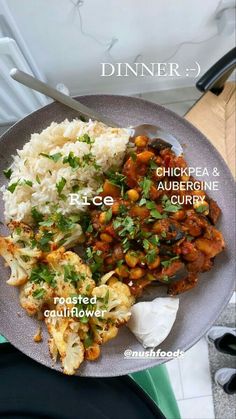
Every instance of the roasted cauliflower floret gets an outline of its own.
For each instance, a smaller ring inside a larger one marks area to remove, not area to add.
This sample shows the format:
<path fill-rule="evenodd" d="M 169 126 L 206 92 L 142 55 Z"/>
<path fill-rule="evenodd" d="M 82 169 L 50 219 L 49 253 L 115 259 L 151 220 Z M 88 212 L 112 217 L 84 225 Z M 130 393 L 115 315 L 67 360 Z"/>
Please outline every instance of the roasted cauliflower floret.
<path fill-rule="evenodd" d="M 100 310 L 106 310 L 104 317 L 106 319 L 111 319 L 117 327 L 118 326 L 128 321 L 131 314 L 130 309 L 133 303 L 134 303 L 134 299 L 131 295 L 129 288 L 126 284 L 121 283 L 120 281 L 116 281 L 111 285 L 101 285 L 94 288 L 92 292 L 92 296 L 96 296 L 97 300 L 97 308 Z"/>
<path fill-rule="evenodd" d="M 98 357 L 99 359 L 100 353 L 100 345 L 95 342 L 93 342 L 93 344 L 89 346 L 85 349 L 85 359 L 91 361 L 95 361 Z"/>
<path fill-rule="evenodd" d="M 30 240 L 32 240 L 34 237 L 34 233 L 31 227 L 28 225 L 22 222 L 14 221 L 10 221 L 12 222 L 8 223 L 8 227 L 11 233 L 11 238 L 13 239 L 14 243 L 16 243 L 20 241 L 21 243 L 23 242 L 26 244 L 28 244 Z"/>
<path fill-rule="evenodd" d="M 63 297 L 67 297 L 75 293 L 79 293 L 85 295 L 90 294 L 95 285 L 91 272 L 89 267 L 83 263 L 82 259 L 75 253 L 70 251 L 65 252 L 65 248 L 61 248 L 47 255 L 46 260 L 50 268 L 56 272 L 57 284 L 57 295 Z"/>
<path fill-rule="evenodd" d="M 67 343 L 65 356 L 61 359 L 63 367 L 64 373 L 68 375 L 73 375 L 79 367 L 82 362 L 83 362 L 84 358 L 84 347 L 77 333 L 69 332 L 68 335 L 66 343 Z"/>
<path fill-rule="evenodd" d="M 105 319 L 95 317 L 91 319 L 90 318 L 90 323 L 91 329 L 93 333 L 94 338 L 94 342 L 100 345 L 107 342 L 112 339 L 116 337 L 118 333 L 118 327 L 112 322 Z"/>
<path fill-rule="evenodd" d="M 96 296 L 97 300 L 96 307 L 99 311 L 104 309 L 105 313 L 103 318 L 94 317 L 90 319 L 90 323 L 93 333 L 95 343 L 101 344 L 113 339 L 118 334 L 118 327 L 125 323 L 129 320 L 131 314 L 130 309 L 135 299 L 132 297 L 128 286 L 113 278 L 111 279 L 111 285 L 107 285 L 103 284 L 93 289 L 92 296 Z"/>
<path fill-rule="evenodd" d="M 63 246 L 66 250 L 84 241 L 84 237 L 82 229 L 80 225 L 72 221 L 71 217 L 66 217 L 62 214 L 57 212 L 50 217 L 39 223 L 38 227 L 38 231 L 36 235 L 36 238 L 40 243 L 44 236 L 49 238 L 47 248 L 44 249 L 46 253 L 54 250 Z"/>
<path fill-rule="evenodd" d="M 30 274 L 33 267 L 41 256 L 41 251 L 35 248 L 32 248 L 27 245 L 25 247 L 21 242 L 15 243 L 11 236 L 7 237 L 0 237 L 0 254 L 5 260 L 7 264 L 11 270 L 11 276 L 7 282 L 9 285 L 18 286 L 24 284 L 27 280 Z"/>
<path fill-rule="evenodd" d="M 83 361 L 84 359 L 84 348 L 82 343 L 80 340 L 78 333 L 73 331 L 73 323 L 76 323 L 67 318 L 50 318 L 50 317 L 45 320 L 50 335 L 49 344 L 50 353 L 54 361 L 56 361 L 58 353 L 59 353 L 63 368 L 63 372 L 68 375 L 73 375 Z"/>
<path fill-rule="evenodd" d="M 66 249 L 68 249 L 84 241 L 84 238 L 81 226 L 79 224 L 75 224 L 75 225 L 68 234 L 68 232 L 62 232 L 59 230 L 54 233 L 54 237 L 53 241 L 58 247 L 62 246 Z"/>
<path fill-rule="evenodd" d="M 45 283 L 37 284 L 29 281 L 21 287 L 20 296 L 20 300 L 21 306 L 25 309 L 27 313 L 31 316 L 38 314 L 42 314 L 42 309 L 45 304 L 50 304 L 50 302 L 53 297 L 53 288 L 51 288 L 49 284 Z"/>

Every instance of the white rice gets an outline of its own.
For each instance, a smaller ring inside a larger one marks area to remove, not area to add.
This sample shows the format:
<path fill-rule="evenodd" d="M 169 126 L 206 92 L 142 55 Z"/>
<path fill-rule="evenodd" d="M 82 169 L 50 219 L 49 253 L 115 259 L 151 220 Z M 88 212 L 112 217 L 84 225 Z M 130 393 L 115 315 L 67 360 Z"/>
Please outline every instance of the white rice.
<path fill-rule="evenodd" d="M 26 143 L 22 150 L 18 150 L 11 167 L 12 173 L 9 182 L 9 186 L 17 182 L 22 183 L 26 180 L 32 182 L 32 186 L 19 183 L 12 194 L 5 185 L 2 189 L 5 206 L 5 218 L 7 223 L 11 220 L 23 221 L 27 223 L 31 222 L 31 210 L 34 206 L 43 214 L 50 214 L 52 205 L 56 203 L 63 214 L 69 214 L 78 212 L 78 207 L 69 205 L 69 195 L 72 191 L 72 185 L 79 183 L 80 189 L 75 192 L 82 196 L 94 197 L 100 185 L 98 175 L 105 172 L 114 165 L 121 165 L 129 138 L 130 134 L 129 130 L 109 127 L 101 123 L 90 121 L 86 123 L 76 119 L 70 121 L 66 120 L 59 124 L 54 122 L 47 128 L 40 133 L 32 134 L 30 142 Z M 82 168 L 74 169 L 67 163 L 63 163 L 63 157 L 67 157 L 70 152 L 81 158 L 88 153 L 92 154 L 100 169 L 96 169 L 91 162 Z M 39 154 L 41 152 L 50 155 L 61 152 L 62 156 L 57 163 Z M 62 192 L 66 200 L 60 198 L 56 185 L 63 178 L 67 181 Z M 91 145 L 77 140 L 77 139 L 86 133 L 95 141 Z"/>

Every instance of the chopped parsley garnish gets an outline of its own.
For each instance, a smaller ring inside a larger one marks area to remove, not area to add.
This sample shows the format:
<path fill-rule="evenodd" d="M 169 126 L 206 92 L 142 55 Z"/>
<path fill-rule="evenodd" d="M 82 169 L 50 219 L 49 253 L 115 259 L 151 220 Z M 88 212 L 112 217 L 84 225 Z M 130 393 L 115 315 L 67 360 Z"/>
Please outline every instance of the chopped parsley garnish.
<path fill-rule="evenodd" d="M 61 193 L 65 186 L 67 181 L 66 180 L 63 176 L 60 181 L 56 184 L 57 192 L 58 190 L 58 195 L 61 196 Z"/>
<path fill-rule="evenodd" d="M 121 216 L 125 216 L 127 214 L 128 210 L 127 206 L 123 204 L 120 204 L 119 207 L 119 215 Z"/>
<path fill-rule="evenodd" d="M 152 186 L 152 182 L 149 178 L 145 177 L 144 177 L 143 181 L 142 181 L 138 184 L 141 186 L 144 199 L 145 198 L 149 198 L 149 194 L 151 186 Z"/>
<path fill-rule="evenodd" d="M 161 264 L 164 268 L 168 268 L 175 260 L 179 260 L 179 256 L 174 256 L 176 257 L 173 257 L 170 259 L 166 261 L 162 261 Z"/>
<path fill-rule="evenodd" d="M 83 341 L 83 344 L 86 349 L 93 345 L 93 338 L 91 336 L 87 336 Z"/>
<path fill-rule="evenodd" d="M 93 231 L 93 225 L 90 223 L 87 228 L 86 231 L 88 233 L 94 232 Z"/>
<path fill-rule="evenodd" d="M 42 288 L 38 288 L 40 289 L 35 290 L 32 294 L 35 299 L 42 299 L 44 296 L 46 292 L 46 290 Z"/>
<path fill-rule="evenodd" d="M 11 176 L 13 172 L 11 168 L 9 168 L 3 171 L 3 172 L 6 178 L 9 179 L 10 179 Z"/>
<path fill-rule="evenodd" d="M 146 239 L 144 239 L 143 242 L 143 248 L 146 250 L 148 250 L 150 246 L 150 242 Z"/>
<path fill-rule="evenodd" d="M 85 134 L 77 138 L 77 141 L 86 143 L 91 145 L 92 144 L 94 143 L 94 140 L 92 139 L 91 138 L 88 134 Z"/>
<path fill-rule="evenodd" d="M 151 248 L 154 246 L 152 245 L 157 246 L 159 243 L 159 239 L 157 235 L 153 235 L 155 236 L 149 237 L 149 239 L 144 239 L 143 242 L 143 248 L 148 252 L 146 256 L 147 263 L 149 264 L 155 261 L 157 254 L 157 249 L 155 248 Z"/>
<path fill-rule="evenodd" d="M 109 299 L 109 289 L 108 289 L 105 295 L 104 300 L 104 304 L 107 305 L 108 305 Z"/>
<path fill-rule="evenodd" d="M 157 246 L 159 244 L 159 240 L 160 241 L 158 236 L 156 235 L 154 235 L 150 237 L 149 240 L 150 243 Z"/>
<path fill-rule="evenodd" d="M 10 184 L 7 189 L 9 191 L 12 193 L 14 193 L 14 192 L 16 188 L 19 184 L 19 181 L 16 182 L 11 184 Z"/>
<path fill-rule="evenodd" d="M 39 223 L 39 225 L 45 227 L 49 227 L 53 226 L 54 222 L 51 218 L 48 219 Z"/>
<path fill-rule="evenodd" d="M 205 205 L 203 204 L 199 206 L 200 207 L 195 208 L 195 211 L 198 213 L 204 213 L 207 209 L 208 211 L 208 205 Z"/>
<path fill-rule="evenodd" d="M 131 246 L 131 242 L 129 241 L 127 237 L 122 240 L 122 244 L 123 252 L 125 253 L 129 250 Z"/>
<path fill-rule="evenodd" d="M 16 182 L 9 185 L 7 189 L 9 191 L 13 194 L 17 186 L 22 186 L 26 185 L 32 187 L 33 185 L 32 181 L 23 179 L 22 181 L 20 180 L 19 180 Z"/>
<path fill-rule="evenodd" d="M 44 217 L 42 213 L 39 212 L 36 208 L 37 207 L 33 207 L 31 210 L 31 215 L 35 223 L 38 224 L 43 221 Z"/>
<path fill-rule="evenodd" d="M 86 253 L 87 261 L 89 264 L 89 266 L 93 275 L 93 277 L 95 280 L 99 279 L 102 266 L 103 266 L 103 258 L 101 257 L 102 253 L 102 251 L 98 250 L 94 250 L 90 247 L 89 247 L 86 249 Z"/>
<path fill-rule="evenodd" d="M 77 185 L 73 185 L 72 188 L 72 192 L 75 193 L 79 191 L 81 187 L 79 184 L 75 184 Z"/>
<path fill-rule="evenodd" d="M 78 216 L 75 220 L 75 218 L 72 214 L 70 217 L 67 217 L 60 212 L 55 212 L 57 213 L 51 214 L 53 215 L 43 221 L 39 222 L 39 225 L 43 227 L 50 227 L 54 225 L 61 231 L 63 232 L 67 232 L 68 230 L 72 230 L 75 226 L 76 225 L 76 221 L 78 221 Z"/>
<path fill-rule="evenodd" d="M 30 281 L 35 283 L 40 284 L 41 282 L 45 282 L 52 286 L 55 286 L 55 273 L 45 264 L 40 264 L 33 268 L 30 277 Z"/>
<path fill-rule="evenodd" d="M 23 180 L 21 184 L 24 185 L 24 184 L 28 186 L 32 187 L 33 185 L 32 181 L 28 180 Z"/>
<path fill-rule="evenodd" d="M 41 184 L 41 181 L 38 175 L 36 175 L 36 180 L 38 184 Z"/>
<path fill-rule="evenodd" d="M 182 206 L 177 204 L 176 205 L 172 204 L 170 200 L 167 196 L 168 195 L 164 195 L 162 198 L 162 204 L 164 211 L 169 212 L 176 212 L 180 210 L 181 208 L 182 210 Z"/>
<path fill-rule="evenodd" d="M 155 161 L 151 159 L 149 163 L 149 167 L 152 171 L 153 170 L 157 169 L 158 165 Z"/>
<path fill-rule="evenodd" d="M 115 169 L 111 169 L 106 173 L 107 179 L 108 177 L 109 182 L 116 186 L 120 187 L 123 192 L 124 190 L 126 178 L 126 176 L 121 173 L 117 172 Z"/>
<path fill-rule="evenodd" d="M 132 150 L 129 154 L 131 159 L 133 160 L 131 161 L 136 161 L 137 159 L 137 154 L 133 151 Z"/>
<path fill-rule="evenodd" d="M 102 167 L 96 163 L 95 158 L 92 153 L 88 153 L 81 157 L 75 156 L 73 152 L 72 153 L 71 151 L 67 157 L 64 157 L 63 162 L 64 164 L 68 163 L 74 170 L 78 169 L 80 167 L 84 167 L 87 165 L 91 164 L 97 170 L 98 170 Z"/>
<path fill-rule="evenodd" d="M 69 163 L 68 164 L 74 169 L 76 169 L 81 166 L 81 161 L 79 157 L 75 156 L 73 152 L 70 152 L 68 156 L 63 158 L 63 164 Z"/>
<path fill-rule="evenodd" d="M 166 215 L 161 214 L 157 209 L 152 209 L 150 213 L 153 218 L 157 219 L 161 219 L 166 218 Z"/>
<path fill-rule="evenodd" d="M 123 258 L 122 260 L 118 260 L 116 265 L 118 266 L 116 267 L 121 267 L 123 265 L 124 261 Z"/>
<path fill-rule="evenodd" d="M 146 198 L 141 198 L 140 203 L 139 201 L 139 206 L 144 206 L 142 205 L 146 204 L 147 201 Z"/>
<path fill-rule="evenodd" d="M 117 217 L 115 221 L 113 223 L 114 228 L 116 229 L 122 227 L 120 231 L 118 232 L 119 236 L 123 237 L 127 235 L 129 235 L 129 237 L 133 239 L 135 235 L 136 230 L 135 226 L 134 221 L 130 216 L 126 216 L 124 219 Z"/>
<path fill-rule="evenodd" d="M 60 152 L 50 155 L 45 153 L 40 153 L 40 156 L 42 156 L 51 160 L 55 162 L 56 163 L 61 159 L 62 155 Z"/>
<path fill-rule="evenodd" d="M 73 266 L 69 264 L 65 265 L 64 266 L 64 278 L 65 282 L 70 282 L 74 285 L 76 286 L 78 281 L 83 280 L 86 278 L 85 274 L 84 273 L 80 273 L 80 274 L 76 272 Z"/>
<path fill-rule="evenodd" d="M 112 208 L 109 208 L 107 212 L 105 214 L 105 220 L 107 224 L 111 219 L 112 217 Z"/>
<path fill-rule="evenodd" d="M 144 200 L 146 201 L 146 207 L 149 209 L 156 209 L 156 205 L 155 202 L 151 201 Z"/>
<path fill-rule="evenodd" d="M 146 256 L 146 260 L 148 264 L 150 264 L 154 262 L 157 256 L 157 253 L 156 249 L 152 249 L 149 251 L 148 252 Z"/>
<path fill-rule="evenodd" d="M 41 237 L 38 241 L 38 246 L 42 251 L 46 252 L 50 251 L 50 244 L 49 244 L 53 239 L 53 234 L 52 232 L 44 231 L 42 236 Z"/>

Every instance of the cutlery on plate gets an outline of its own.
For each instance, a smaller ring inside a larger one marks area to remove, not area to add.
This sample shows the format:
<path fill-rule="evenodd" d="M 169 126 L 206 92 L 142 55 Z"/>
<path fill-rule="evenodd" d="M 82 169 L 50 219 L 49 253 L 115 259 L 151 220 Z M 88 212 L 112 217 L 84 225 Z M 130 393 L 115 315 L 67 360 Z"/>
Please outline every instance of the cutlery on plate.
<path fill-rule="evenodd" d="M 53 88 L 49 85 L 26 73 L 18 69 L 14 68 L 10 71 L 10 76 L 15 80 L 22 84 L 47 96 L 67 106 L 76 111 L 81 115 L 94 120 L 94 119 L 104 123 L 109 126 L 124 128 L 111 119 L 104 116 L 92 109 L 82 104 L 78 101 Z M 175 137 L 161 128 L 157 126 L 149 124 L 140 124 L 142 125 L 128 127 L 131 137 L 134 137 L 140 135 L 145 135 L 149 137 L 152 146 L 159 150 L 167 146 L 171 148 L 177 156 L 183 153 L 182 147 Z"/>

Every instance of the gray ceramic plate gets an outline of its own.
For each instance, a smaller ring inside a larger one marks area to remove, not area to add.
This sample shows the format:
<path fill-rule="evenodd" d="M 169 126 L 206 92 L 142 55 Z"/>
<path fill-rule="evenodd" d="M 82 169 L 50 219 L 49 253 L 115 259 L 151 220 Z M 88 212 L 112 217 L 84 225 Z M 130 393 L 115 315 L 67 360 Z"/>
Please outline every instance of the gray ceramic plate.
<path fill-rule="evenodd" d="M 207 167 L 211 173 L 216 166 L 220 173 L 220 190 L 211 193 L 212 198 L 216 199 L 222 210 L 223 215 L 218 226 L 223 233 L 227 244 L 227 250 L 217 257 L 214 268 L 208 273 L 203 274 L 196 288 L 180 296 L 180 307 L 175 324 L 169 336 L 161 346 L 165 351 L 185 350 L 189 348 L 200 339 L 211 326 L 227 303 L 233 291 L 235 278 L 234 269 L 234 241 L 235 237 L 234 228 L 234 182 L 228 168 L 214 147 L 190 124 L 172 112 L 160 106 L 139 99 L 119 96 L 108 96 L 99 95 L 80 97 L 81 102 L 126 126 L 144 123 L 156 124 L 172 134 L 184 145 L 186 159 L 191 166 Z M 0 332 L 17 348 L 40 363 L 52 367 L 47 346 L 47 333 L 44 331 L 44 340 L 41 344 L 34 343 L 33 338 L 37 328 L 37 322 L 25 314 L 18 301 L 18 290 L 7 285 L 8 272 L 1 259 L 0 264 Z M 164 361 L 159 359 L 124 359 L 124 349 L 143 350 L 141 346 L 127 328 L 123 327 L 120 331 L 118 337 L 102 347 L 102 357 L 96 362 L 84 362 L 77 375 L 99 377 L 114 376 L 121 375 L 151 367 Z M 59 104 L 53 103 L 33 113 L 12 127 L 2 138 L 0 142 L 0 185 L 6 182 L 1 173 L 11 162 L 11 156 L 29 140 L 31 133 L 38 132 L 46 127 L 53 121 L 59 122 L 67 118 L 71 119 L 77 116 L 75 112 Z M 146 299 L 152 299 L 159 295 L 163 295 L 163 289 L 156 288 L 148 290 Z M 0 214 L 3 214 L 3 202 L 0 200 Z M 56 364 L 54 368 L 60 370 L 60 365 Z"/>

